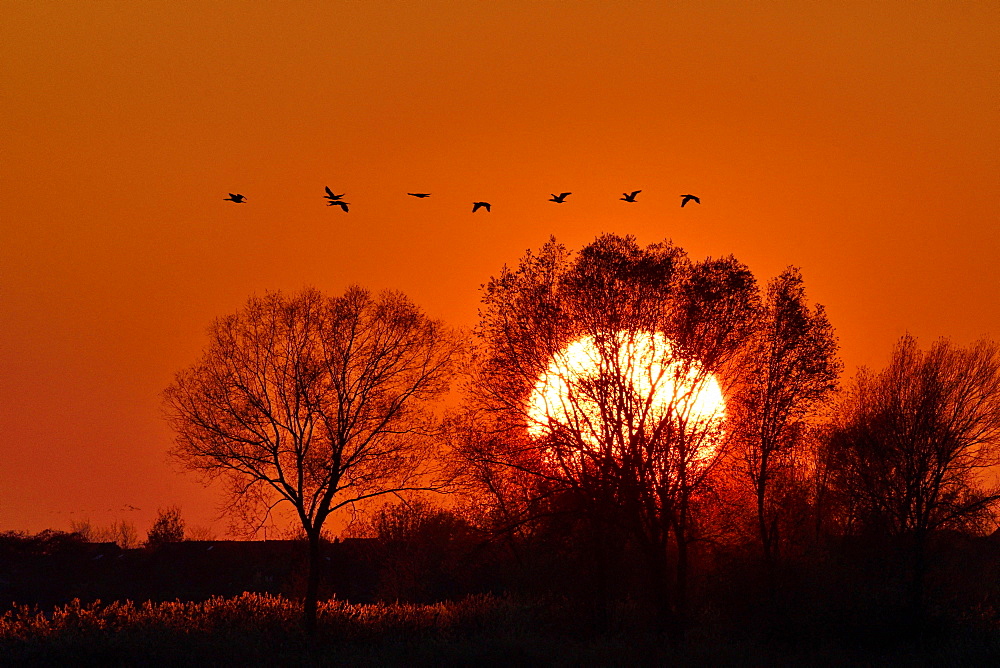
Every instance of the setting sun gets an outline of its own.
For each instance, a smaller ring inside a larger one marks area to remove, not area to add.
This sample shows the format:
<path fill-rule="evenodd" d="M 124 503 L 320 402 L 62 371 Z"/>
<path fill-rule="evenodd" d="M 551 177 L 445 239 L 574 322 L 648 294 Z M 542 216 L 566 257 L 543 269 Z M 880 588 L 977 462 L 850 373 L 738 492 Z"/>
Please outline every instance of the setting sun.
<path fill-rule="evenodd" d="M 681 358 L 670 340 L 659 332 L 618 332 L 610 341 L 600 342 L 592 336 L 584 336 L 573 341 L 554 357 L 536 383 L 528 402 L 529 434 L 538 439 L 561 429 L 575 430 L 585 447 L 599 449 L 602 442 L 610 442 L 612 448 L 619 448 L 638 432 L 655 433 L 664 421 L 699 441 L 695 459 L 706 459 L 714 453 L 725 416 L 726 405 L 718 380 L 698 362 Z"/>

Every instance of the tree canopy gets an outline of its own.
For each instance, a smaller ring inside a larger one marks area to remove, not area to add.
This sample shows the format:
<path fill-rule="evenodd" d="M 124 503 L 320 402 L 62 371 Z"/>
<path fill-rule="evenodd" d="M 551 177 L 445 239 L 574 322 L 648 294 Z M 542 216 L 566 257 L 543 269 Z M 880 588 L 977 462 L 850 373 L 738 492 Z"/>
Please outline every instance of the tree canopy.
<path fill-rule="evenodd" d="M 246 517 L 260 521 L 277 503 L 291 504 L 310 542 L 312 565 L 306 601 L 314 620 L 318 572 L 316 565 L 321 528 L 332 512 L 360 500 L 401 491 L 434 487 L 430 416 L 422 404 L 446 391 L 461 344 L 456 334 L 439 322 L 428 318 L 400 292 L 373 294 L 354 286 L 339 297 L 327 297 L 312 288 L 290 296 L 277 292 L 251 298 L 237 313 L 217 319 L 209 329 L 210 343 L 201 360 L 179 374 L 165 392 L 167 416 L 177 435 L 173 455 L 187 467 L 227 481 L 233 504 Z"/>

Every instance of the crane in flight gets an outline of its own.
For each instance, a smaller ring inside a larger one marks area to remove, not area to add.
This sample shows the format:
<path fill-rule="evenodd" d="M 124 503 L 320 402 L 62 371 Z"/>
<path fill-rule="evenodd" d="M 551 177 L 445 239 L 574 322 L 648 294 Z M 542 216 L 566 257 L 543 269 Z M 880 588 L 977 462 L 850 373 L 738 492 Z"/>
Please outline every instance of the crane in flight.
<path fill-rule="evenodd" d="M 237 203 L 245 203 L 247 198 L 244 195 L 240 194 L 229 193 L 229 197 L 222 199 L 226 201 L 231 201 Z"/>
<path fill-rule="evenodd" d="M 567 196 L 573 194 L 570 192 L 564 192 L 558 195 L 553 194 L 548 201 L 559 203 L 564 203 Z"/>
<path fill-rule="evenodd" d="M 642 190 L 638 190 L 630 193 L 623 193 L 623 197 L 619 198 L 621 200 L 634 203 L 636 197 Z"/>
<path fill-rule="evenodd" d="M 346 194 L 336 195 L 328 186 L 325 187 L 326 195 L 323 196 L 330 201 L 330 205 L 334 205 L 333 203 L 337 201 L 342 199 Z"/>
<path fill-rule="evenodd" d="M 700 200 L 699 197 L 689 194 L 685 195 L 681 195 L 682 201 L 680 206 L 683 208 L 688 202 L 693 200 L 696 203 L 700 204 Z"/>
<path fill-rule="evenodd" d="M 472 212 L 475 213 L 478 209 L 483 208 L 488 212 L 492 211 L 490 203 L 486 202 L 478 201 L 480 202 L 474 202 Z"/>

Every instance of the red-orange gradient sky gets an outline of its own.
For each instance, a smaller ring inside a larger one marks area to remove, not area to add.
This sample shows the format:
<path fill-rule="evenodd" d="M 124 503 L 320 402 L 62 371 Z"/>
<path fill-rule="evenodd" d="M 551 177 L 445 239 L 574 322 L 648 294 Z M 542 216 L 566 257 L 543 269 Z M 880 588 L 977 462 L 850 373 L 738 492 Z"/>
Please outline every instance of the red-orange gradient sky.
<path fill-rule="evenodd" d="M 789 264 L 802 266 L 810 298 L 827 306 L 849 367 L 883 364 L 896 338 L 908 330 L 926 342 L 946 334 L 962 344 L 983 335 L 1000 336 L 1000 77 L 1000 4 L 993 2 L 466 2 L 37 2 L 6 0 L 0 14 L 0 530 L 68 528 L 71 519 L 132 520 L 143 537 L 159 505 L 180 504 L 188 524 L 226 526 L 214 519 L 219 496 L 167 462 L 171 434 L 161 418 L 159 392 L 201 352 L 210 320 L 238 308 L 252 293 L 312 285 L 335 294 L 350 284 L 402 290 L 434 316 L 465 327 L 475 324 L 480 284 L 551 234 L 576 249 L 602 232 L 633 234 L 643 244 L 669 237 L 696 257 L 735 254 L 765 280 Z M 348 193 L 349 215 L 323 205 L 323 185 Z M 703 204 L 679 208 L 679 194 L 700 194 Z M 493 213 L 469 213 L 479 198 L 493 203 Z M 562 190 L 575 193 L 561 206 L 545 201 Z M 634 205 L 616 199 L 635 188 L 643 191 Z M 223 202 L 228 192 L 245 193 L 248 204 Z M 426 201 L 405 196 L 407 190 L 432 192 Z"/>

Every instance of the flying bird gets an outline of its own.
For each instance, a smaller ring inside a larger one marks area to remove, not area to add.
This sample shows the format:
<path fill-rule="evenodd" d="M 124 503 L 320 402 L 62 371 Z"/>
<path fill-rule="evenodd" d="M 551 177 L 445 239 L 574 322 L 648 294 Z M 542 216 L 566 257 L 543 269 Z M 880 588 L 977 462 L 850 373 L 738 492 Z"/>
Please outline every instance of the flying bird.
<path fill-rule="evenodd" d="M 419 198 L 425 198 L 430 196 L 430 193 L 407 193 L 408 195 L 413 196 Z"/>
<path fill-rule="evenodd" d="M 564 192 L 558 195 L 553 194 L 549 201 L 557 203 L 564 203 L 566 196 L 573 194 L 570 192 Z"/>
<path fill-rule="evenodd" d="M 244 195 L 240 194 L 229 193 L 229 198 L 222 198 L 226 201 L 231 201 L 237 203 L 245 203 L 247 198 Z"/>
<path fill-rule="evenodd" d="M 638 190 L 630 193 L 623 193 L 623 197 L 618 199 L 628 202 L 635 202 L 636 195 L 643 191 Z"/>
<path fill-rule="evenodd" d="M 490 203 L 486 202 L 474 202 L 472 212 L 474 213 L 481 208 L 485 208 L 487 212 L 491 212 L 491 207 Z"/>
<path fill-rule="evenodd" d="M 324 197 L 328 199 L 332 202 L 339 200 L 344 197 L 346 193 L 339 195 L 334 194 L 332 190 L 328 187 L 324 187 L 327 194 Z"/>
<path fill-rule="evenodd" d="M 699 197 L 690 194 L 679 196 L 682 197 L 681 207 L 684 207 L 688 202 L 692 200 L 696 203 L 700 204 L 700 200 Z"/>
<path fill-rule="evenodd" d="M 349 203 L 338 200 L 328 202 L 328 206 L 337 206 L 341 207 L 344 212 L 349 212 L 348 207 Z"/>

